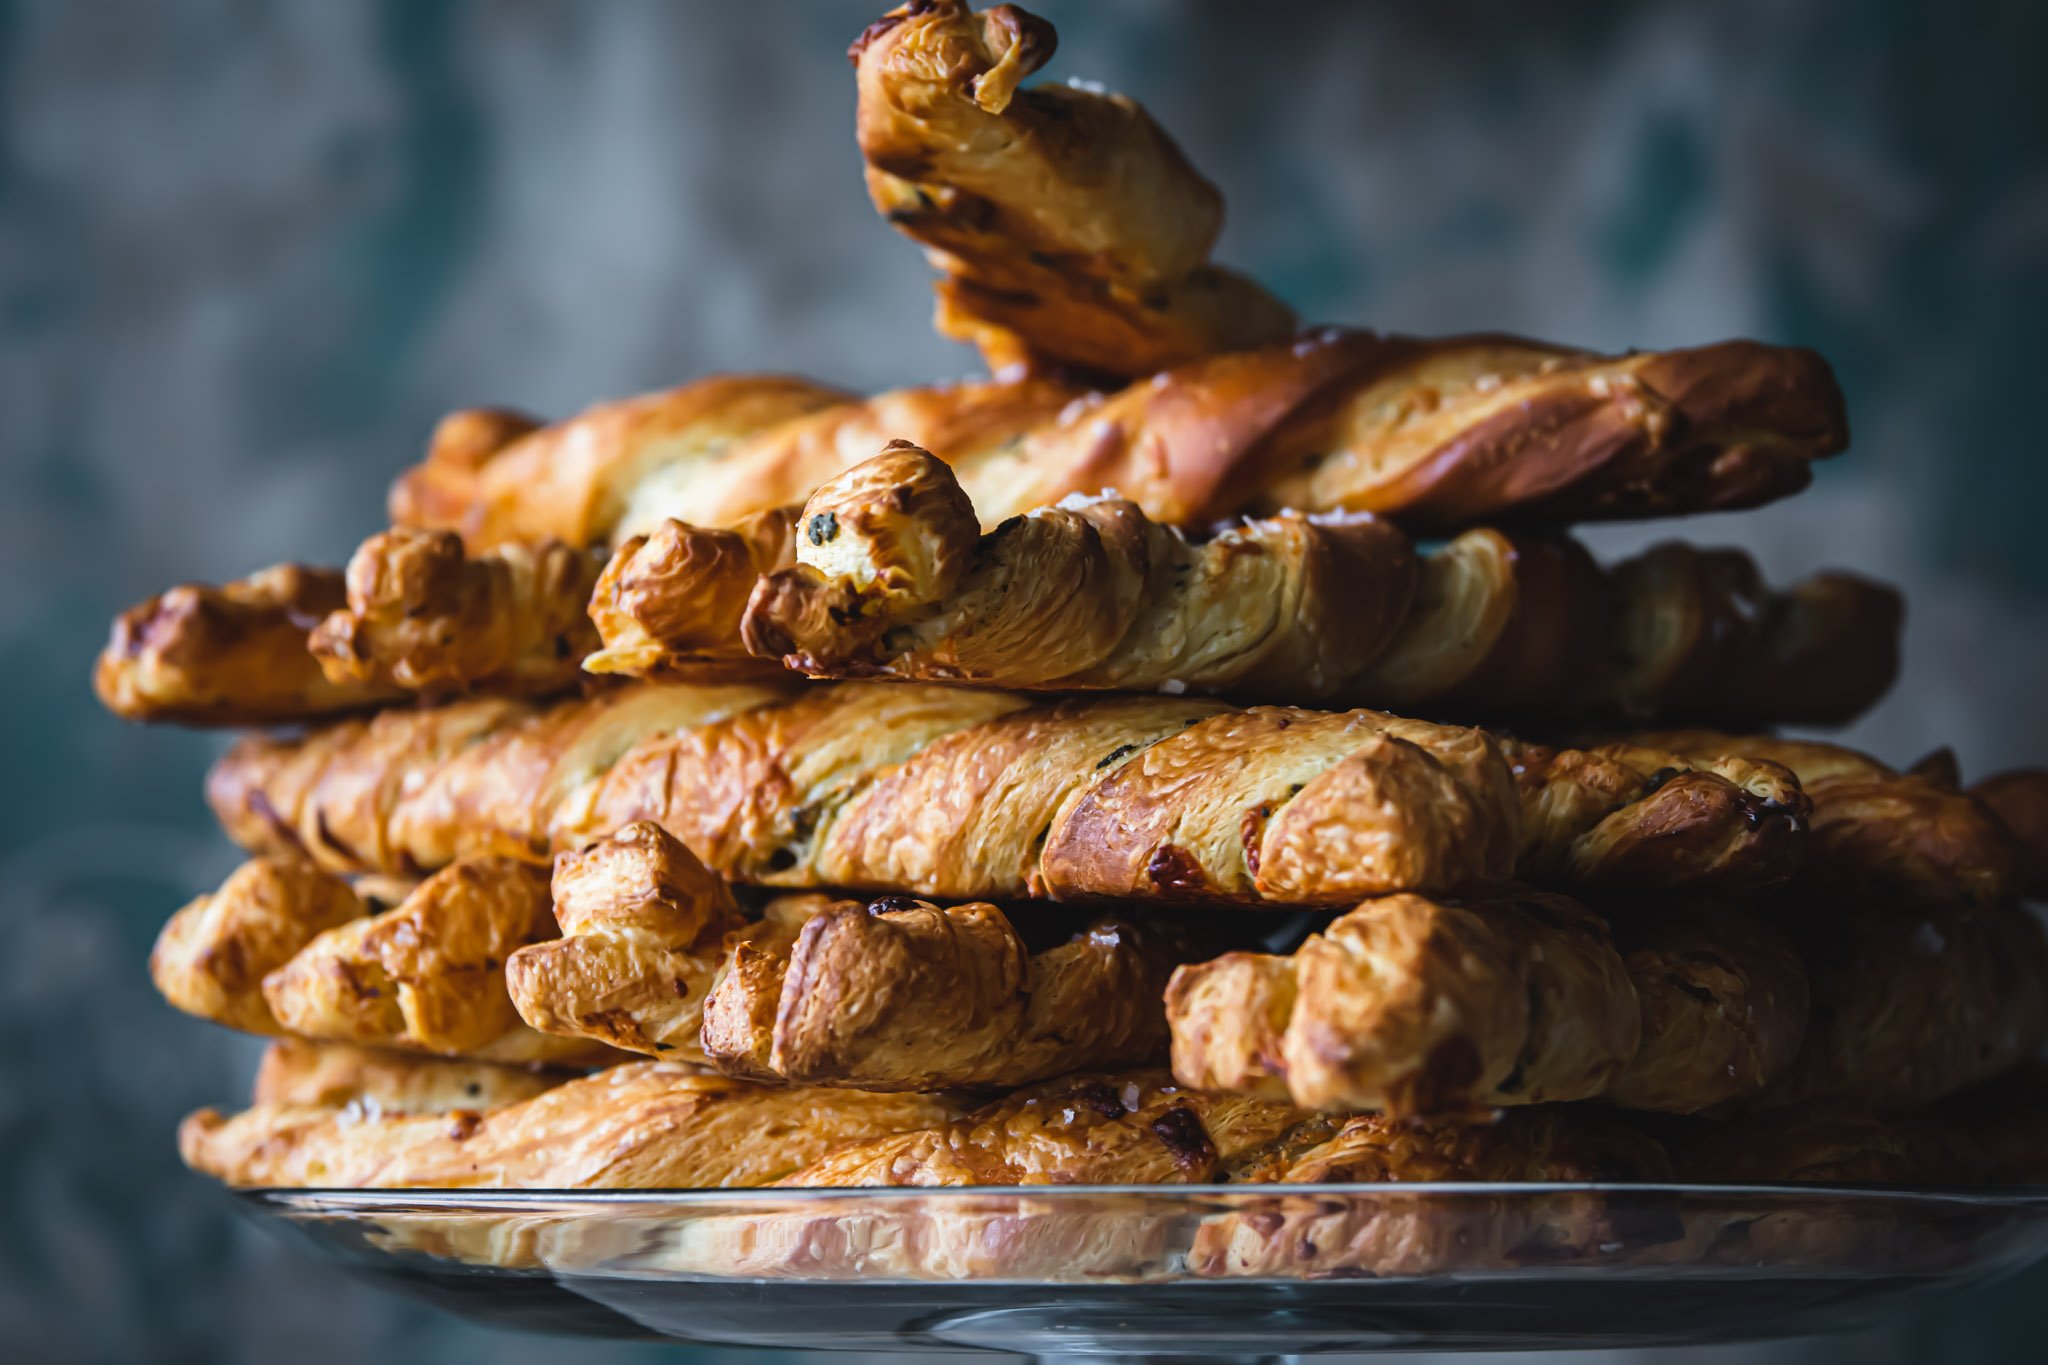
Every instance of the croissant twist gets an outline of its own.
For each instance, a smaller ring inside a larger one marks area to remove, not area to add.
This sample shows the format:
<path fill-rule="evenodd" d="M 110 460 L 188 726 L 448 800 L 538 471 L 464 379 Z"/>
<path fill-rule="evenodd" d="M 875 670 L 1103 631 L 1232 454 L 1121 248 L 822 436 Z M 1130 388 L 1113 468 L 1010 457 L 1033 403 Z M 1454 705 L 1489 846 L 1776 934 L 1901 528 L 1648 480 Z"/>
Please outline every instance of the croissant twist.
<path fill-rule="evenodd" d="M 170 917 L 152 950 L 149 965 L 152 980 L 163 997 L 179 1010 L 244 1032 L 269 1035 L 286 1032 L 262 995 L 262 980 L 297 954 L 324 931 L 370 914 L 370 908 L 347 884 L 298 857 L 266 857 L 246 861 L 214 893 L 197 897 Z"/>
<path fill-rule="evenodd" d="M 939 1097 L 752 1086 L 654 1061 L 613 1067 L 500 1108 L 432 1114 L 360 1113 L 324 1107 L 261 1105 L 228 1117 L 208 1108 L 186 1118 L 179 1132 L 180 1152 L 188 1166 L 232 1185 L 286 1187 L 704 1188 L 761 1185 L 790 1174 L 843 1142 L 945 1122 L 958 1108 Z"/>
<path fill-rule="evenodd" d="M 125 719 L 225 725 L 289 722 L 372 706 L 404 695 L 399 687 L 330 682 L 306 648 L 309 631 L 330 612 L 345 606 L 345 588 L 340 572 L 282 564 L 218 588 L 192 584 L 175 587 L 120 614 L 96 663 L 93 686 L 104 706 Z"/>
<path fill-rule="evenodd" d="M 941 273 L 939 331 L 979 345 L 993 370 L 1018 361 L 1063 363 L 1114 374 L 1140 374 L 1204 354 L 1279 340 L 1293 329 L 1290 310 L 1254 283 L 1206 262 L 1222 221 L 1222 198 L 1140 106 L 1124 97 L 1068 86 L 1018 87 L 1053 56 L 1057 38 L 1051 24 L 1010 4 L 976 14 L 959 0 L 920 1 L 871 24 L 852 47 L 858 86 L 857 134 L 875 206 L 894 227 L 924 245 Z"/>
<path fill-rule="evenodd" d="M 1609 359 L 1532 342 L 1482 336 L 1431 340 L 1332 330 L 1294 343 L 1207 357 L 1104 395 L 1048 379 L 911 388 L 828 407 L 829 391 L 779 380 L 809 394 L 807 414 L 745 427 L 721 414 L 761 417 L 760 404 L 716 402 L 722 390 L 772 381 L 715 377 L 662 396 L 678 407 L 676 440 L 662 443 L 599 410 L 512 444 L 482 464 L 471 499 L 443 496 L 422 507 L 402 492 L 394 498 L 393 524 L 457 530 L 473 546 L 547 535 L 581 547 L 652 532 L 666 518 L 713 529 L 803 501 L 825 481 L 900 438 L 945 457 L 979 513 L 992 524 L 1073 495 L 1114 490 L 1161 524 L 1197 527 L 1234 514 L 1373 510 L 1412 530 L 1453 530 L 1509 516 L 1521 522 L 1640 517 L 1755 505 L 1803 488 L 1810 460 L 1840 451 L 1846 441 L 1839 389 L 1813 353 L 1743 342 Z M 558 450 L 606 452 L 595 456 L 549 462 Z"/>
<path fill-rule="evenodd" d="M 1899 599 L 1888 587 L 1831 574 L 1777 595 L 1763 593 L 1747 555 L 1666 545 L 1603 576 L 1576 542 L 1552 535 L 1473 530 L 1417 558 L 1405 536 L 1366 515 L 1287 515 L 1249 519 L 1196 543 L 1119 498 L 1069 499 L 1010 520 L 977 539 L 977 515 L 950 467 L 909 442 L 895 441 L 878 456 L 827 480 L 801 508 L 763 516 L 777 531 L 716 532 L 674 523 L 614 556 L 593 605 L 608 647 L 590 667 L 646 675 L 714 658 L 771 657 L 815 677 L 881 676 L 1030 688 L 1196 691 L 1305 703 L 1332 700 L 1503 717 L 1567 717 L 1586 714 L 1771 716 L 1812 721 L 1847 719 L 1879 697 L 1896 671 Z M 1713 565 L 1716 572 L 1680 573 L 1673 565 Z"/>
<path fill-rule="evenodd" d="M 1958 788 L 1951 775 L 1927 772 L 1900 773 L 1857 750 L 1817 741 L 1685 731 L 1639 735 L 1640 742 L 1691 754 L 1743 755 L 1793 771 L 1812 803 L 1811 831 L 1798 878 L 1805 896 L 1855 903 L 1999 906 L 2020 891 L 2024 845 L 1994 804 Z M 2025 819 L 2009 799 L 2006 808 Z"/>
<path fill-rule="evenodd" d="M 469 557 L 456 534 L 398 528 L 370 538 L 356 552 L 347 568 L 347 606 L 329 614 L 312 632 L 306 644 L 331 683 L 434 692 L 480 690 L 519 694 L 548 694 L 575 685 L 582 658 L 597 647 L 597 633 L 585 610 L 598 570 L 588 555 L 559 541 L 507 542 Z"/>
<path fill-rule="evenodd" d="M 399 906 L 325 931 L 262 980 L 263 999 L 282 1028 L 299 1036 L 398 1047 L 499 1062 L 599 1060 L 606 1051 L 585 1041 L 553 1037 L 525 1027 L 506 992 L 504 962 L 517 948 L 555 935 L 546 872 L 525 862 L 477 856 L 461 860 L 427 878 Z"/>
<path fill-rule="evenodd" d="M 517 1013 L 534 1029 L 554 1036 L 598 1040 L 622 1049 L 696 1063 L 706 1061 L 699 1039 L 704 1005 L 734 937 L 745 923 L 729 888 L 659 827 L 635 822 L 609 838 L 558 858 L 552 876 L 553 909 L 562 935 L 516 949 L 505 962 L 507 990 Z"/>
<path fill-rule="evenodd" d="M 1371 1110 L 1396 1116 L 1467 1115 L 1489 1107 L 1587 1098 L 1604 1093 L 1638 1050 L 1641 1014 L 1622 960 L 1599 918 L 1566 898 L 1528 893 L 1460 904 L 1401 894 L 1367 902 L 1339 918 L 1287 956 L 1238 953 L 1176 971 L 1166 996 L 1176 1078 L 1196 1088 L 1254 1093 L 1319 1110 Z"/>
<path fill-rule="evenodd" d="M 571 1073 L 419 1055 L 340 1043 L 281 1038 L 271 1042 L 262 1056 L 251 1094 L 252 1107 L 277 1109 L 350 1108 L 369 1113 L 428 1114 L 491 1109 L 522 1101 L 573 1078 Z"/>
<path fill-rule="evenodd" d="M 1668 772 L 1595 764 L 1618 781 L 1591 791 L 1578 767 L 1554 761 L 1516 781 L 1496 742 L 1481 732 L 1361 712 L 1233 711 L 1199 699 L 1109 697 L 1035 705 L 1012 693 L 886 684 L 807 685 L 793 695 L 766 688 L 641 684 L 558 705 L 477 733 L 475 703 L 399 714 L 294 741 L 246 739 L 215 766 L 208 797 L 232 837 L 258 853 L 302 848 L 342 869 L 409 873 L 482 852 L 538 859 L 646 819 L 664 827 L 721 876 L 777 887 L 838 886 L 955 899 L 1094 896 L 1233 904 L 1351 903 L 1364 896 L 1506 876 L 1518 860 L 1600 882 L 1611 864 L 1622 884 L 1753 884 L 1796 832 L 1797 787 L 1786 778 L 1776 804 L 1709 771 L 1682 782 L 1684 759 Z M 377 801 L 329 802 L 335 789 Z M 1671 846 L 1660 878 L 1657 847 Z"/>
<path fill-rule="evenodd" d="M 1791 942 L 1765 922 L 1724 907 L 1642 910 L 1625 925 L 1621 952 L 1598 917 L 1565 897 L 1521 892 L 1446 902 L 1409 895 L 1371 901 L 1338 918 L 1287 956 L 1237 952 L 1177 971 L 1166 996 L 1175 1075 L 1186 1084 L 1282 1098 L 1319 1110 L 1371 1109 L 1394 1116 L 1467 1115 L 1487 1108 L 1602 1097 L 1624 1106 L 1690 1113 L 1761 1095 L 1790 1068 L 1807 1026 L 1806 976 Z"/>

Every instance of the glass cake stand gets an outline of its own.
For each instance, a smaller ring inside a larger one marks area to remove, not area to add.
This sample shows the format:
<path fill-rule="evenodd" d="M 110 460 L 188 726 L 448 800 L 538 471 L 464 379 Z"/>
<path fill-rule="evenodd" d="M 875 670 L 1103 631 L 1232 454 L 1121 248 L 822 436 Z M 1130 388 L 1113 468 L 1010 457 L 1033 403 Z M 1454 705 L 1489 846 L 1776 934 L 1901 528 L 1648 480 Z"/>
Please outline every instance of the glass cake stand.
<path fill-rule="evenodd" d="M 1958 1190 L 1809 1186 L 1419 1184 L 1355 1186 L 1190 1186 L 645 1192 L 266 1190 L 237 1192 L 243 1207 L 262 1222 L 347 1268 L 485 1324 L 520 1330 L 770 1348 L 901 1352 L 983 1350 L 1022 1354 L 1247 1359 L 1341 1351 L 1577 1348 L 1719 1342 L 1854 1328 L 1926 1298 L 2007 1276 L 2048 1253 L 2048 1187 Z"/>

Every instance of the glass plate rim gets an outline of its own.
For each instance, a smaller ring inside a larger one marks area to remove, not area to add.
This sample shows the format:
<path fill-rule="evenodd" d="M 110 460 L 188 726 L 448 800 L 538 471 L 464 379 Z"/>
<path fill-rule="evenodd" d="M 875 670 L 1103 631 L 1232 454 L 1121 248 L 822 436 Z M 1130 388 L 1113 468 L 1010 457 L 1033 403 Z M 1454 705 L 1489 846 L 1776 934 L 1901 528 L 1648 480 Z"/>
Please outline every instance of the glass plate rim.
<path fill-rule="evenodd" d="M 882 1204 L 897 1200 L 965 1200 L 1004 1197 L 1061 1202 L 1107 1197 L 1140 1197 L 1163 1203 L 1248 1197 L 1426 1196 L 1528 1198 L 1591 1194 L 1726 1199 L 1730 1198 L 1895 1200 L 1949 1205 L 2048 1209 L 2048 1184 L 1989 1186 L 1872 1185 L 1847 1183 L 1711 1184 L 1684 1182 L 1379 1182 L 1314 1184 L 1053 1184 L 920 1187 L 916 1186 L 581 1189 L 466 1187 L 230 1187 L 234 1196 L 260 1203 L 313 1202 L 372 1210 L 400 1205 L 460 1207 L 546 1205 L 566 1202 L 629 1206 L 697 1206 L 842 1201 Z"/>

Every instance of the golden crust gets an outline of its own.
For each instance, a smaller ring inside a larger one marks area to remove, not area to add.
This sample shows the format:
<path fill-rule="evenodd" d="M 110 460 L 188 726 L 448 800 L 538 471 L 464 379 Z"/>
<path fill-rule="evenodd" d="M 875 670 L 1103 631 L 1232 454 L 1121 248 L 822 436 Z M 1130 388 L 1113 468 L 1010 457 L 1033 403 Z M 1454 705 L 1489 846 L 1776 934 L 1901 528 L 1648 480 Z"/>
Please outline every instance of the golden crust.
<path fill-rule="evenodd" d="M 1047 838 L 1041 863 L 1048 883 L 1063 893 L 1172 899 L 1327 903 L 1401 890 L 1433 890 L 1510 874 L 1518 816 L 1512 780 L 1496 746 L 1479 732 L 1410 721 L 1367 711 L 1329 713 L 1262 707 L 1202 719 L 1128 757 L 1113 750 L 1103 765 L 1123 760 L 1086 790 Z"/>
<path fill-rule="evenodd" d="M 1552 533 L 1474 529 L 1418 557 L 1404 535 L 1367 514 L 1285 514 L 1236 522 L 1194 541 L 1120 497 L 1072 497 L 1011 517 L 983 536 L 955 469 L 908 441 L 894 441 L 878 455 L 825 480 L 800 509 L 776 511 L 772 550 L 746 555 L 750 537 L 669 523 L 655 540 L 615 555 L 599 595 L 604 670 L 650 675 L 750 653 L 819 677 L 889 677 L 1034 689 L 1188 691 L 1301 703 L 1333 700 L 1495 718 L 1633 717 L 1846 720 L 1875 700 L 1895 674 L 1900 603 L 1891 589 L 1843 574 L 1823 575 L 1781 593 L 1766 592 L 1748 555 L 1668 544 L 1605 575 L 1574 540 Z M 763 576 L 738 611 L 755 566 Z"/>
<path fill-rule="evenodd" d="M 264 724 L 305 720 L 371 707 L 404 695 L 401 689 L 367 680 L 330 681 L 305 648 L 309 631 L 328 613 L 345 605 L 344 582 L 339 571 L 281 564 L 220 587 L 192 584 L 178 586 L 121 613 L 95 666 L 94 687 L 102 703 L 124 719 L 206 725 Z"/>
<path fill-rule="evenodd" d="M 532 695 L 563 691 L 578 683 L 582 658 L 599 645 L 586 609 L 598 569 L 588 554 L 555 540 L 506 541 L 470 556 L 453 532 L 396 528 L 369 538 L 352 556 L 347 571 L 347 602 L 315 627 L 306 644 L 331 682 L 447 695 L 472 690 Z"/>
<path fill-rule="evenodd" d="M 367 915 L 370 909 L 347 884 L 301 859 L 266 857 L 248 860 L 213 893 L 196 898 L 173 915 L 163 929 L 150 956 L 150 976 L 164 999 L 180 1010 L 250 1034 L 278 1034 L 286 1031 L 267 1005 L 261 990 L 264 977 L 290 960 L 321 933 Z"/>
<path fill-rule="evenodd" d="M 978 14 L 957 0 L 906 5 L 870 27 L 853 46 L 858 92 L 857 133 L 875 206 L 894 227 L 924 245 L 942 276 L 938 322 L 941 333 L 977 344 L 994 370 L 1020 362 L 1076 365 L 1112 374 L 1135 375 L 1201 355 L 1280 339 L 1293 329 L 1290 310 L 1252 282 L 1206 263 L 1221 222 L 1222 198 L 1139 105 L 1124 97 L 1064 86 L 1018 87 L 1052 56 L 1057 39 L 1050 24 L 1009 4 Z"/>
<path fill-rule="evenodd" d="M 817 676 L 877 676 L 1022 687 L 1298 694 L 1301 701 L 1333 696 L 1384 646 L 1406 609 L 1416 572 L 1407 538 L 1371 517 L 1285 515 L 1230 527 L 1199 544 L 1146 518 L 1138 506 L 1118 498 L 1071 499 L 1006 522 L 978 540 L 976 514 L 947 466 L 916 446 L 901 442 L 821 486 L 802 510 L 795 565 L 765 577 L 749 602 L 742 628 L 750 650 Z"/>
<path fill-rule="evenodd" d="M 801 379 L 769 375 L 712 376 L 671 389 L 595 406 L 577 416 L 497 443 L 471 441 L 462 427 L 439 431 L 424 463 L 403 474 L 391 490 L 390 513 L 394 526 L 456 531 L 473 550 L 515 540 L 555 539 L 575 548 L 591 548 L 611 538 L 634 498 L 656 488 L 688 480 L 736 440 L 849 400 L 851 395 Z"/>
<path fill-rule="evenodd" d="M 1285 1105 L 1180 1089 L 1162 1072 L 1072 1075 L 1021 1090 L 944 1125 L 845 1145 L 776 1183 L 783 1185 L 848 1187 L 1070 1184 L 1174 1184 L 1210 1182 L 1228 1165 L 1278 1140 L 1308 1116 Z"/>
<path fill-rule="evenodd" d="M 729 529 L 699 528 L 668 518 L 650 533 L 625 540 L 606 564 L 589 599 L 589 619 L 603 646 L 583 659 L 582 667 L 591 673 L 701 678 L 715 671 L 774 665 L 753 663 L 740 636 L 740 623 L 758 579 L 793 562 L 795 508 L 780 508 L 746 517 Z"/>
<path fill-rule="evenodd" d="M 1789 769 L 1766 759 L 1712 747 L 1681 753 L 1639 744 L 1610 743 L 1582 750 L 1558 750 L 1505 737 L 1498 740 L 1516 774 L 1523 815 L 1518 868 L 1522 876 L 1607 891 L 1635 891 L 1674 886 L 1744 891 L 1781 882 L 1795 874 L 1807 845 L 1808 798 Z"/>
<path fill-rule="evenodd" d="M 1458 904 L 1402 894 L 1367 902 L 1337 919 L 1284 959 L 1241 953 L 1176 971 L 1166 996 L 1176 1078 L 1198 1088 L 1285 1095 L 1304 1108 L 1329 1111 L 1368 1109 L 1395 1116 L 1469 1115 L 1487 1107 L 1587 1098 L 1604 1093 L 1638 1050 L 1640 1011 L 1623 962 L 1600 919 L 1564 897 L 1521 891 Z"/>
<path fill-rule="evenodd" d="M 1628 518 L 1753 507 L 1800 490 L 1810 481 L 1809 462 L 1845 448 L 1847 432 L 1842 396 L 1825 362 L 1811 351 L 1738 341 L 1684 350 L 1602 357 L 1508 337 L 1477 336 L 1429 340 L 1364 337 L 1365 363 L 1327 414 L 1276 437 L 1265 466 L 1277 475 L 1258 490 L 1268 505 L 1381 511 L 1417 528 L 1444 529 L 1510 515 L 1553 522 Z"/>
<path fill-rule="evenodd" d="M 1335 330 L 1284 344 L 1202 358 L 1105 395 L 1047 378 L 913 388 L 833 405 L 827 392 L 794 381 L 718 378 L 548 429 L 507 446 L 445 489 L 430 516 L 394 507 L 394 523 L 460 530 L 471 547 L 549 535 L 577 547 L 651 533 L 667 518 L 710 529 L 804 501 L 820 484 L 900 438 L 945 458 L 981 515 L 992 523 L 1081 494 L 1115 491 L 1162 525 L 1199 526 L 1239 513 L 1374 511 L 1411 530 L 1453 530 L 1491 519 L 1548 522 L 1657 515 L 1758 504 L 1804 485 L 1808 462 L 1842 448 L 1841 396 L 1825 366 L 1809 352 L 1742 343 L 1607 359 L 1495 336 L 1423 340 Z M 1819 596 L 1795 601 L 1791 620 L 1811 615 L 1819 635 L 1865 618 Z M 1793 659 L 1804 627 L 1755 657 Z M 1875 600 L 1874 589 L 1848 594 L 1848 605 Z M 1846 638 L 1875 638 L 1866 622 Z"/>
<path fill-rule="evenodd" d="M 1028 457 L 1023 436 L 1055 423 L 1091 391 L 1049 377 L 1040 376 L 1008 381 L 969 381 L 901 389 L 785 423 L 736 443 L 689 483 L 653 487 L 637 500 L 620 527 L 622 535 L 651 531 L 665 517 L 704 527 L 730 527 L 751 514 L 801 505 L 822 482 L 871 457 L 891 440 L 908 440 L 951 461 L 976 505 L 988 511 L 983 485 L 1015 479 Z"/>
<path fill-rule="evenodd" d="M 706 1188 L 762 1185 L 803 1166 L 839 1143 L 944 1122 L 956 1109 L 941 1098 L 751 1086 L 666 1063 L 644 1062 L 610 1068 L 499 1109 L 429 1115 L 365 1113 L 327 1108 L 259 1106 L 229 1117 L 208 1109 L 189 1116 L 180 1128 L 180 1152 L 188 1166 L 232 1185 L 282 1187 Z"/>
<path fill-rule="evenodd" d="M 506 961 L 507 990 L 520 1016 L 532 1028 L 551 1035 L 591 1039 L 630 1051 L 699 1063 L 706 1061 L 699 1037 L 704 1008 L 730 938 L 744 923 L 729 888 L 660 827 L 634 822 L 610 838 L 558 857 L 552 877 L 553 910 L 563 936 L 516 949 Z"/>
<path fill-rule="evenodd" d="M 1390 1194 L 1370 1201 L 1280 1197 L 1262 1207 L 1203 1220 L 1187 1256 L 1190 1272 L 1209 1277 L 1413 1276 L 1521 1264 L 1588 1263 L 1638 1255 L 1677 1236 L 1677 1230 L 1640 1217 L 1596 1194 L 1581 1192 L 1500 1200 L 1474 1212 L 1468 1199 L 1448 1207 L 1429 1196 Z M 1322 1141 L 1239 1174 L 1238 1179 L 1299 1185 L 1446 1182 L 1656 1182 L 1669 1179 L 1671 1163 L 1655 1139 L 1593 1109 L 1547 1106 L 1506 1111 L 1490 1122 L 1434 1123 L 1358 1116 Z"/>
<path fill-rule="evenodd" d="M 469 854 L 542 859 L 645 819 L 662 826 L 723 877 L 771 886 L 848 888 L 956 899 L 1089 896 L 1228 904 L 1341 904 L 1396 891 L 1446 889 L 1523 870 L 1535 881 L 1611 886 L 1757 885 L 1783 873 L 1796 853 L 1798 786 L 1768 764 L 1719 759 L 1690 771 L 1683 759 L 1623 747 L 1597 760 L 1500 742 L 1479 731 L 1360 711 L 1236 710 L 1195 698 L 1110 696 L 1039 703 L 993 690 L 862 683 L 771 687 L 640 684 L 495 718 L 474 703 L 378 716 L 291 741 L 243 741 L 215 768 L 208 794 L 230 833 L 259 852 L 305 848 L 334 869 L 417 875 Z M 1523 768 L 1520 783 L 1501 753 L 1505 743 Z"/>
<path fill-rule="evenodd" d="M 1927 905 L 1916 908 L 1863 901 L 1845 904 L 1801 901 L 1786 921 L 1807 962 L 1813 1008 L 1805 1040 L 1794 1062 L 1764 1097 L 1771 1104 L 1830 1099 L 1890 1113 L 1915 1109 L 1997 1075 L 2033 1055 L 2048 1032 L 2048 940 L 2031 914 L 2014 907 L 1972 909 Z"/>
<path fill-rule="evenodd" d="M 1632 1058 L 1606 1089 L 1605 1099 L 1622 1108 L 1688 1114 L 1752 1101 L 1785 1074 L 1804 1041 L 1809 1017 L 1809 984 L 1804 964 L 1793 941 L 1772 922 L 1729 904 L 1638 906 L 1620 918 L 1615 934 L 1641 1009 L 1641 1041 Z"/>
<path fill-rule="evenodd" d="M 717 987 L 705 1012 L 705 1041 L 714 1063 L 741 1075 L 764 1074 L 793 1082 L 893 1091 L 1022 1085 L 1075 1070 L 1133 1065 L 1157 1059 L 1167 1038 L 1158 999 L 1169 969 L 1186 952 L 1164 931 L 1116 918 L 1099 918 L 1066 942 L 1034 955 L 1003 912 L 985 902 L 942 907 L 898 896 L 872 903 L 838 902 L 811 915 L 794 938 L 755 947 L 782 960 L 734 968 Z"/>
<path fill-rule="evenodd" d="M 1853 749 L 1816 741 L 1684 731 L 1641 735 L 1638 741 L 1695 755 L 1742 756 L 1794 771 L 1812 804 L 1810 832 L 1797 883 L 1804 896 L 1852 902 L 1870 901 L 1992 907 L 2012 897 L 2019 887 L 2021 849 L 2008 824 L 1975 795 L 1960 791 L 1938 774 L 1900 773 Z"/>
<path fill-rule="evenodd" d="M 396 908 L 326 930 L 263 980 L 263 998 L 284 1030 L 307 1037 L 394 1047 L 501 1062 L 594 1060 L 605 1054 L 588 1043 L 547 1036 L 524 1026 L 506 991 L 504 961 L 517 948 L 555 935 L 545 871 L 510 859 L 476 858 L 462 860 L 428 878 Z"/>
<path fill-rule="evenodd" d="M 371 1113 L 407 1114 L 490 1109 L 527 1099 L 571 1078 L 571 1073 L 544 1071 L 473 1061 L 431 1057 L 339 1043 L 283 1038 L 270 1043 L 261 1059 L 251 1095 L 251 1106 L 278 1108 L 354 1108 Z"/>

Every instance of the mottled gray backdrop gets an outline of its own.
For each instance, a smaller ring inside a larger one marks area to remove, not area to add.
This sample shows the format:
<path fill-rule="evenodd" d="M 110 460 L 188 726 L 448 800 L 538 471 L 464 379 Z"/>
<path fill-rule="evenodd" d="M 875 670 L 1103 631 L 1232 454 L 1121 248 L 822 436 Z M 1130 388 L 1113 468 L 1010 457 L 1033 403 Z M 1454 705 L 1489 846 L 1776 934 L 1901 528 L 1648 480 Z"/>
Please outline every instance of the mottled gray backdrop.
<path fill-rule="evenodd" d="M 233 864 L 198 799 L 214 738 L 121 727 L 89 701 L 87 666 L 115 609 L 178 578 L 232 576 L 282 557 L 334 561 L 379 523 L 382 489 L 446 408 L 497 401 L 554 413 L 714 369 L 776 366 L 870 387 L 966 371 L 971 357 L 929 334 L 924 266 L 868 212 L 851 143 L 848 43 L 881 1 L 10 0 L 0 4 L 0 653 L 5 774 L 0 869 L 0 1355 L 31 1361 L 493 1361 L 650 1358 L 479 1333 L 329 1276 L 233 1221 L 221 1196 L 177 1167 L 171 1131 L 188 1107 L 238 1097 L 254 1046 L 170 1013 L 149 994 L 143 959 L 162 917 Z M 2048 305 L 2048 6 L 1978 2 L 1269 4 L 1045 1 L 1065 40 L 1056 74 L 1094 77 L 1147 99 L 1231 197 L 1224 257 L 1267 279 L 1311 317 L 1427 331 L 1504 327 L 1605 347 L 1688 344 L 1741 333 L 1820 346 L 1847 384 L 1857 442 L 1806 497 L 1754 516 L 1701 521 L 1687 533 L 1751 545 L 1779 577 L 1834 563 L 1887 573 L 1911 590 L 1910 663 L 1898 692 L 1855 734 L 1897 761 L 1951 742 L 1970 773 L 2048 757 L 2048 630 L 2037 544 L 2048 484 L 2040 414 Z M 2044 1323 L 2039 1278 L 1858 1343 L 1867 1360 L 2028 1358 Z M 1611 549 L 1667 533 L 1659 526 L 1600 533 Z"/>

